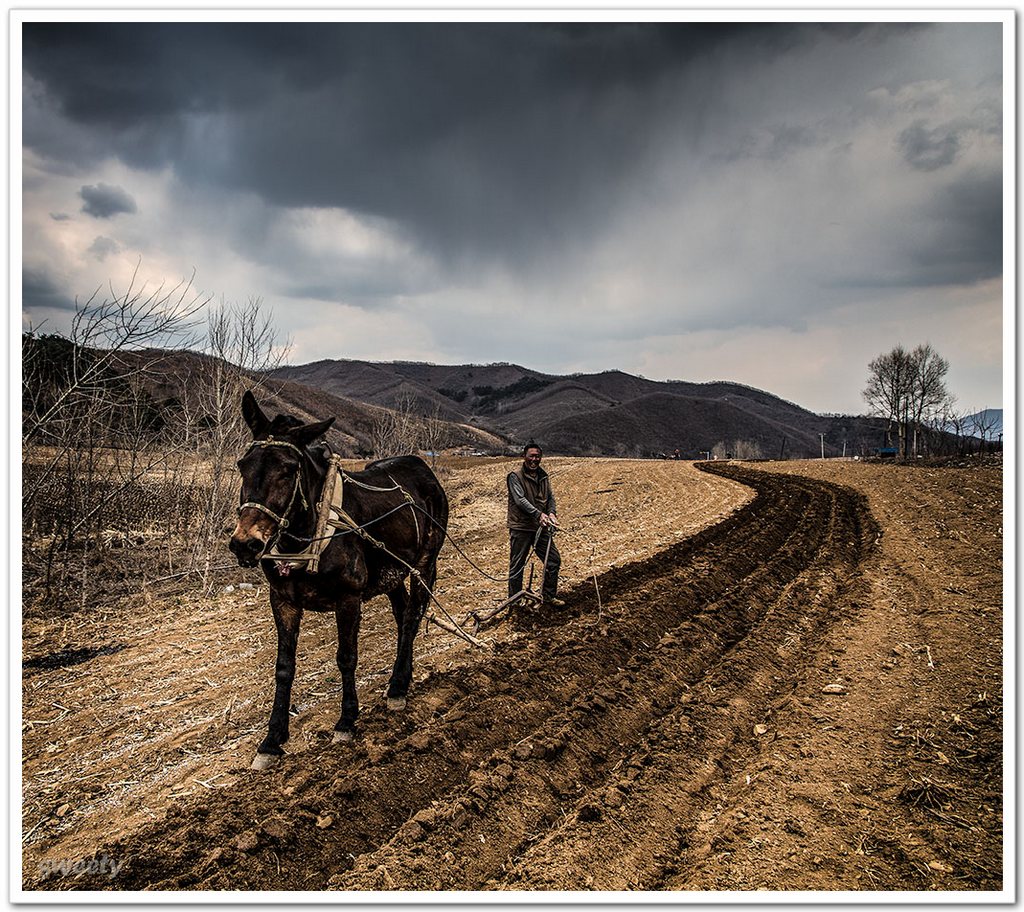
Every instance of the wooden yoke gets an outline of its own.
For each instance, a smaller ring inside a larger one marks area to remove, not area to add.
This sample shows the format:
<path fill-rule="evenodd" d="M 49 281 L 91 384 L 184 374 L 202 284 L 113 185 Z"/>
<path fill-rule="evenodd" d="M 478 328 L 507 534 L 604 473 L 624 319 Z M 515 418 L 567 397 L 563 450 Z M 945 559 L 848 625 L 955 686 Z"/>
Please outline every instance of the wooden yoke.
<path fill-rule="evenodd" d="M 307 571 L 315 574 L 318 570 L 319 561 L 327 543 L 325 537 L 331 518 L 332 509 L 337 509 L 338 513 L 342 513 L 341 503 L 343 494 L 343 484 L 340 483 L 342 478 L 339 456 L 332 454 L 329 461 L 329 467 L 325 477 L 320 500 L 318 504 L 316 530 L 314 534 L 315 541 L 307 565 Z"/>

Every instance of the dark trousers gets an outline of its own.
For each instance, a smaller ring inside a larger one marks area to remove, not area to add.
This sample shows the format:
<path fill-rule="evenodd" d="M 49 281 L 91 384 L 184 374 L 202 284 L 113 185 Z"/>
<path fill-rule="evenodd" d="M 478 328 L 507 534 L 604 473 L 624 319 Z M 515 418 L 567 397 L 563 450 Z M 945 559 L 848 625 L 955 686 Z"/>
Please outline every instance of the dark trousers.
<path fill-rule="evenodd" d="M 513 596 L 522 590 L 524 571 L 536 533 L 532 531 L 509 530 L 510 540 L 510 560 L 509 597 Z M 544 529 L 538 537 L 535 552 L 542 562 L 547 558 L 547 563 L 543 573 L 543 587 L 542 598 L 547 601 L 556 597 L 561 558 L 550 530 Z"/>

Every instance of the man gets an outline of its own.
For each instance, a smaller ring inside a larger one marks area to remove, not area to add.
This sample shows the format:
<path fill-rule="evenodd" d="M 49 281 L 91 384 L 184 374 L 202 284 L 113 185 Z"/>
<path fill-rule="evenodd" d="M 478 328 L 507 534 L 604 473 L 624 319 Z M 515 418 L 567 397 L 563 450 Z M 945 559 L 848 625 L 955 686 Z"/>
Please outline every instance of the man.
<path fill-rule="evenodd" d="M 553 538 L 553 532 L 557 527 L 556 503 L 548 475 L 540 465 L 542 454 L 541 448 L 532 440 L 523 448 L 523 466 L 507 475 L 508 499 L 508 524 L 510 539 L 510 563 L 509 596 L 513 596 L 522 590 L 524 570 L 532 546 L 542 561 L 547 560 L 544 571 L 542 597 L 545 604 L 555 607 L 563 607 L 566 602 L 556 597 L 561 558 Z"/>

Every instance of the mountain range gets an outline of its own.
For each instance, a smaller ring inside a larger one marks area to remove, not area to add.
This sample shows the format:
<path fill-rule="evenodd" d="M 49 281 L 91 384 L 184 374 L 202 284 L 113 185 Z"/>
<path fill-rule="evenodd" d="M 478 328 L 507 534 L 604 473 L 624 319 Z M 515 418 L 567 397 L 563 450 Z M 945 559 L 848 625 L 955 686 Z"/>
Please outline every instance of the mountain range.
<path fill-rule="evenodd" d="M 492 454 L 516 454 L 531 440 L 553 455 L 703 458 L 712 456 L 763 459 L 869 455 L 892 445 L 884 418 L 817 414 L 770 393 L 736 382 L 655 381 L 616 370 L 566 375 L 547 374 L 511 363 L 447 365 L 401 361 L 326 360 L 286 367 L 227 381 L 257 388 L 260 403 L 269 414 L 289 413 L 306 422 L 336 418 L 326 437 L 336 453 L 367 457 L 404 447 Z M 241 370 L 195 350 L 124 349 L 109 362 L 109 371 L 132 376 L 126 390 L 141 382 L 142 399 L 130 407 L 152 428 L 206 428 L 237 407 L 232 394 L 224 401 L 225 380 Z M 925 453 L 962 453 L 998 446 L 1003 430 L 1001 409 L 987 409 L 959 419 L 955 426 L 927 433 Z M 65 382 L 73 345 L 60 336 L 24 336 L 23 347 L 34 368 L 39 394 L 24 401 L 22 407 L 37 408 L 48 386 Z"/>
<path fill-rule="evenodd" d="M 575 455 L 651 456 L 679 451 L 681 458 L 704 458 L 710 453 L 758 458 L 829 456 L 872 452 L 884 442 L 885 421 L 858 416 L 821 416 L 767 392 L 733 382 L 655 381 L 615 370 L 589 374 L 551 375 L 510 363 L 448 366 L 414 362 L 372 362 L 356 360 L 325 360 L 303 365 L 282 367 L 271 373 L 275 380 L 315 390 L 341 401 L 372 408 L 402 408 L 447 420 L 467 441 L 474 431 L 481 435 L 477 448 L 490 452 L 514 452 L 533 439 L 547 452 Z"/>

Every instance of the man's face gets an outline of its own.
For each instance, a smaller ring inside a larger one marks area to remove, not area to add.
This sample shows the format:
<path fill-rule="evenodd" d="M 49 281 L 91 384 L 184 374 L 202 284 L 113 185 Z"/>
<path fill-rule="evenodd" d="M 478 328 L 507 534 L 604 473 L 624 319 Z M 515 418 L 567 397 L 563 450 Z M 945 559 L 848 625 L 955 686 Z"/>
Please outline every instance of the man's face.
<path fill-rule="evenodd" d="M 524 465 L 529 470 L 535 470 L 539 467 L 541 459 L 541 451 L 537 448 L 532 447 L 527 449 L 524 455 Z"/>

